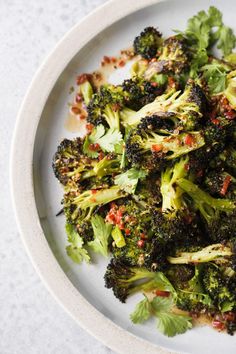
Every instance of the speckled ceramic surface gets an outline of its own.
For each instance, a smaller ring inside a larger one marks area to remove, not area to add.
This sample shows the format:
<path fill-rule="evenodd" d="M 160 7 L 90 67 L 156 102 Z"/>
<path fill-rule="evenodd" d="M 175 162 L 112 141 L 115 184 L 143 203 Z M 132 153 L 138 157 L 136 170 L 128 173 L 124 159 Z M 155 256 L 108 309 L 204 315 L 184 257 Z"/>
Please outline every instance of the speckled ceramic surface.
<path fill-rule="evenodd" d="M 128 1 L 120 0 L 110 2 L 73 29 L 60 43 L 39 71 L 28 92 L 19 115 L 12 155 L 12 189 L 18 222 L 24 242 L 33 263 L 49 289 L 65 308 L 81 325 L 114 350 L 123 353 L 166 353 L 171 350 L 183 353 L 200 353 L 219 354 L 225 351 L 230 354 L 234 352 L 235 338 L 215 332 L 209 328 L 197 328 L 173 339 L 169 339 L 158 333 L 152 320 L 143 326 L 133 326 L 129 320 L 129 315 L 140 295 L 131 298 L 125 305 L 119 303 L 108 290 L 104 289 L 103 276 L 106 262 L 98 257 L 93 265 L 75 265 L 66 257 L 65 248 L 64 219 L 54 217 L 59 208 L 62 195 L 61 188 L 56 182 L 51 169 L 51 158 L 61 137 L 74 137 L 63 128 L 68 108 L 67 103 L 72 99 L 68 92 L 71 85 L 73 85 L 76 74 L 96 69 L 103 54 L 116 55 L 119 49 L 130 45 L 134 36 L 143 28 L 148 25 L 158 26 L 166 36 L 172 28 L 184 28 L 187 19 L 197 11 L 208 7 L 213 2 L 201 0 L 197 2 L 184 0 L 169 2 L 150 0 Z M 227 23 L 234 27 L 234 16 L 232 10 L 235 6 L 233 1 L 213 1 L 222 12 Z M 24 181 L 21 189 L 18 184 Z"/>

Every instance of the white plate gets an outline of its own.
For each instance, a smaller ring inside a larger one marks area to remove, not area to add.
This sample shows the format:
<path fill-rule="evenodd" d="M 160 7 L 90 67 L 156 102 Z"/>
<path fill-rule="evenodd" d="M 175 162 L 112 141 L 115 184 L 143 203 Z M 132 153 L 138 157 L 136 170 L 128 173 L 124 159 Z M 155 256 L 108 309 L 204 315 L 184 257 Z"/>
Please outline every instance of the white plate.
<path fill-rule="evenodd" d="M 165 35 L 169 35 L 172 28 L 184 29 L 188 18 L 201 9 L 206 9 L 213 4 L 223 12 L 225 22 L 235 28 L 235 1 L 202 0 L 194 1 L 186 0 L 162 2 L 151 0 L 119 0 L 109 2 L 97 10 L 76 26 L 64 37 L 37 73 L 23 103 L 17 123 L 12 151 L 11 166 L 12 192 L 18 223 L 24 243 L 35 267 L 52 294 L 75 319 L 81 325 L 113 350 L 123 353 L 167 353 L 166 349 L 183 353 L 231 354 L 235 352 L 236 338 L 223 334 L 219 334 L 208 327 L 196 328 L 183 335 L 170 339 L 158 333 L 152 320 L 144 325 L 134 326 L 129 319 L 129 314 L 140 297 L 139 295 L 130 298 L 126 305 L 119 303 L 110 291 L 104 288 L 103 274 L 107 262 L 98 257 L 93 265 L 76 265 L 66 256 L 65 249 L 66 239 L 64 229 L 64 217 L 54 217 L 59 210 L 62 191 L 53 174 L 51 166 L 52 157 L 61 138 L 76 136 L 63 129 L 68 110 L 68 102 L 73 100 L 68 90 L 75 82 L 76 74 L 92 71 L 97 68 L 103 55 L 116 55 L 121 48 L 129 47 L 134 37 L 147 25 L 157 26 Z"/>

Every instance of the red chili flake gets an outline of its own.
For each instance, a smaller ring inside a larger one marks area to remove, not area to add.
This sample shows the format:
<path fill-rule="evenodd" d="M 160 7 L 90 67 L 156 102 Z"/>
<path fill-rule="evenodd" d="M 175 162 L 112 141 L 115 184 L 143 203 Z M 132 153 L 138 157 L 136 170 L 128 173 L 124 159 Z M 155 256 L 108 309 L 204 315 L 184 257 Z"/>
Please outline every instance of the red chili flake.
<path fill-rule="evenodd" d="M 96 194 L 98 191 L 95 189 L 91 189 L 91 193 L 94 194 Z"/>
<path fill-rule="evenodd" d="M 153 149 L 151 150 L 155 152 L 159 152 L 163 149 L 163 145 L 161 144 L 155 144 L 153 145 L 152 145 L 151 149 Z"/>
<path fill-rule="evenodd" d="M 96 198 L 90 198 L 90 201 L 94 203 L 96 203 L 97 202 Z"/>
<path fill-rule="evenodd" d="M 203 175 L 203 170 L 199 170 L 197 173 L 197 177 L 202 177 Z"/>
<path fill-rule="evenodd" d="M 106 56 L 104 56 L 102 61 L 107 64 L 111 62 L 111 61 L 110 57 Z"/>
<path fill-rule="evenodd" d="M 91 132 L 93 130 L 94 126 L 93 124 L 89 123 L 87 125 L 86 123 L 86 128 L 88 132 Z"/>
<path fill-rule="evenodd" d="M 187 162 L 184 166 L 185 171 L 189 171 L 190 167 L 190 164 L 188 163 Z"/>
<path fill-rule="evenodd" d="M 81 113 L 81 109 L 76 106 L 72 106 L 71 109 L 72 112 L 77 115 Z"/>
<path fill-rule="evenodd" d="M 80 116 L 81 121 L 82 120 L 86 119 L 86 115 L 82 114 Z"/>
<path fill-rule="evenodd" d="M 126 227 L 125 232 L 125 234 L 128 235 L 130 235 L 131 232 L 129 228 L 128 230 Z"/>
<path fill-rule="evenodd" d="M 231 181 L 231 176 L 229 175 L 227 175 L 224 180 L 222 188 L 220 192 L 221 195 L 224 196 L 225 196 L 226 193 L 228 189 L 229 185 Z"/>
<path fill-rule="evenodd" d="M 96 151 L 100 150 L 100 145 L 96 143 L 97 144 L 89 144 L 89 150 L 94 151 Z"/>
<path fill-rule="evenodd" d="M 116 63 L 117 62 L 117 58 L 113 57 L 111 57 L 111 59 L 112 63 Z"/>
<path fill-rule="evenodd" d="M 236 318 L 236 313 L 231 312 L 227 312 L 223 314 L 223 316 L 226 321 L 235 322 Z"/>
<path fill-rule="evenodd" d="M 193 217 L 190 215 L 186 215 L 184 218 L 187 224 L 191 224 L 193 220 Z"/>
<path fill-rule="evenodd" d="M 231 110 L 224 113 L 224 114 L 226 118 L 230 120 L 235 119 L 236 115 L 236 111 L 235 113 L 233 110 Z"/>
<path fill-rule="evenodd" d="M 171 87 L 175 87 L 176 83 L 174 78 L 172 77 L 168 77 L 168 85 Z"/>
<path fill-rule="evenodd" d="M 156 290 L 155 293 L 157 296 L 164 297 L 169 297 L 170 295 L 171 294 L 167 291 L 160 290 Z"/>
<path fill-rule="evenodd" d="M 194 138 L 191 134 L 187 134 L 185 138 L 185 144 L 189 146 L 192 146 L 194 142 Z"/>
<path fill-rule="evenodd" d="M 212 119 L 211 118 L 211 122 L 216 125 L 219 125 L 220 124 L 220 120 L 216 118 Z"/>
<path fill-rule="evenodd" d="M 141 232 L 140 237 L 142 240 L 146 240 L 147 237 L 145 233 L 142 233 Z"/>
<path fill-rule="evenodd" d="M 90 74 L 84 73 L 80 75 L 77 77 L 77 85 L 83 84 L 83 83 L 92 79 L 92 75 Z"/>
<path fill-rule="evenodd" d="M 214 108 L 212 112 L 211 111 L 209 115 L 211 120 L 215 119 L 216 115 L 216 111 Z"/>
<path fill-rule="evenodd" d="M 105 155 L 104 154 L 102 151 L 100 152 L 98 157 L 99 161 L 103 159 Z"/>
<path fill-rule="evenodd" d="M 124 67 L 125 66 L 125 62 L 122 58 L 118 63 L 119 68 L 120 67 Z"/>
<path fill-rule="evenodd" d="M 145 241 L 143 240 L 138 240 L 137 243 L 137 245 L 139 248 L 143 248 L 145 245 Z"/>
<path fill-rule="evenodd" d="M 224 330 L 225 328 L 224 322 L 223 324 L 221 321 L 217 320 L 213 320 L 212 323 L 213 328 L 215 328 L 219 330 L 220 331 Z"/>
<path fill-rule="evenodd" d="M 158 85 L 158 83 L 156 82 L 151 82 L 151 86 L 153 87 L 157 87 Z"/>
<path fill-rule="evenodd" d="M 116 104 L 112 104 L 112 110 L 115 112 L 119 111 L 121 107 L 118 103 L 114 103 Z"/>
<path fill-rule="evenodd" d="M 126 229 L 125 228 L 125 224 L 123 222 L 119 222 L 121 223 L 118 223 L 118 227 L 122 230 Z"/>
<path fill-rule="evenodd" d="M 83 99 L 81 95 L 79 94 L 77 94 L 75 99 L 76 103 L 81 103 Z"/>

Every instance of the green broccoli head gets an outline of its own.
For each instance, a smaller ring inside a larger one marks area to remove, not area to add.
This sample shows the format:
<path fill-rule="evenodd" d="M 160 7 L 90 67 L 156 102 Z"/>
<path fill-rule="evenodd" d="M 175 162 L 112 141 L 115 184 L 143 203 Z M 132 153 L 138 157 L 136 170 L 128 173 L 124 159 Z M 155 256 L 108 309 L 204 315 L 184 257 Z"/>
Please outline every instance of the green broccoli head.
<path fill-rule="evenodd" d="M 235 221 L 234 222 L 235 217 L 236 205 L 234 201 L 227 199 L 219 198 L 215 198 L 200 188 L 200 187 L 189 180 L 183 178 L 177 181 L 178 186 L 190 196 L 193 200 L 195 209 L 199 210 L 203 218 L 206 222 L 206 231 L 211 239 L 213 239 L 213 241 L 220 242 L 223 240 L 228 239 L 235 235 L 234 229 Z"/>
<path fill-rule="evenodd" d="M 121 86 L 107 85 L 103 85 L 98 92 L 93 95 L 92 98 L 87 107 L 88 116 L 87 118 L 88 122 L 89 122 L 96 126 L 100 124 L 104 124 L 109 127 L 119 130 L 120 124 L 120 117 L 119 113 L 120 109 L 123 105 L 124 99 L 123 91 Z"/>
<path fill-rule="evenodd" d="M 192 130 L 198 128 L 206 111 L 207 101 L 203 91 L 200 86 L 190 79 L 187 84 L 183 93 L 181 95 L 181 91 L 170 90 L 162 95 L 157 97 L 153 102 L 147 104 L 138 111 L 126 118 L 125 124 L 132 127 L 136 127 L 144 117 L 149 116 L 156 115 L 163 118 L 163 119 L 167 118 L 168 120 L 171 115 L 175 124 L 175 128 L 179 128 L 187 130 Z"/>
<path fill-rule="evenodd" d="M 88 176 L 93 176 L 93 168 L 96 164 L 96 160 L 93 160 L 87 156 L 83 154 L 83 139 L 77 138 L 74 140 L 64 139 L 59 145 L 55 154 L 53 158 L 53 170 L 56 177 L 63 185 L 67 185 L 69 181 L 74 181 L 75 183 L 82 179 L 85 174 Z"/>
<path fill-rule="evenodd" d="M 148 59 L 150 59 L 156 56 L 158 50 L 162 42 L 161 34 L 158 30 L 153 27 L 146 27 L 140 34 L 140 35 L 135 38 L 133 43 L 134 49 L 135 54 L 140 54 L 143 58 Z"/>
<path fill-rule="evenodd" d="M 125 99 L 125 106 L 135 111 L 136 111 L 140 109 L 145 105 L 153 101 L 158 96 L 163 93 L 163 91 L 165 87 L 164 85 L 156 85 L 137 76 L 135 76 L 130 79 L 127 79 L 123 81 L 122 87 Z"/>
<path fill-rule="evenodd" d="M 209 265 L 205 267 L 204 274 L 202 279 L 205 290 L 209 295 L 217 307 L 223 312 L 230 311 L 236 307 L 236 297 L 235 293 L 231 292 L 221 272 L 218 268 L 213 265 Z"/>
<path fill-rule="evenodd" d="M 164 73 L 172 73 L 179 74 L 185 70 L 189 68 L 190 60 L 190 52 L 187 46 L 186 41 L 183 37 L 179 35 L 175 35 L 166 39 L 163 43 L 161 50 L 161 53 L 156 64 L 159 72 Z"/>
<path fill-rule="evenodd" d="M 112 259 L 108 266 L 104 277 L 105 281 L 105 286 L 112 289 L 114 294 L 121 302 L 125 302 L 128 296 L 142 290 L 146 285 L 152 281 L 155 276 L 155 272 L 151 272 L 144 268 L 129 267 L 117 259 Z M 140 285 L 140 280 L 142 282 Z"/>
<path fill-rule="evenodd" d="M 113 224 L 118 224 L 121 231 L 124 236 L 125 241 L 125 245 L 123 247 L 119 247 L 113 242 L 111 246 L 111 250 L 114 257 L 119 260 L 123 263 L 129 266 L 143 266 L 145 259 L 145 255 L 148 251 L 150 247 L 150 240 L 152 236 L 152 231 L 149 227 L 150 223 L 150 216 L 145 207 L 141 204 L 132 200 L 125 200 L 121 207 L 113 204 L 107 215 L 106 219 Z"/>
<path fill-rule="evenodd" d="M 142 124 L 137 128 L 131 130 L 126 142 L 126 153 L 128 159 L 132 165 L 144 166 L 149 169 L 153 169 L 154 168 L 159 169 L 165 166 L 165 162 L 183 156 L 196 149 L 198 149 L 205 144 L 202 133 L 198 131 L 185 132 L 179 133 L 170 131 L 165 128 L 167 123 L 162 117 L 154 116 L 148 119 L 149 125 Z"/>

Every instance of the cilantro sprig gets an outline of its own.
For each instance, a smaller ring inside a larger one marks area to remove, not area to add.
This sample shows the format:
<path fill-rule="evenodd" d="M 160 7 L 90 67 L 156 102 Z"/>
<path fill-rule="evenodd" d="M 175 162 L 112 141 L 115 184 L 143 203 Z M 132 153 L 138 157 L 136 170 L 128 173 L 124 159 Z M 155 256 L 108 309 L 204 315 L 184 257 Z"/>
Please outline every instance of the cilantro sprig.
<path fill-rule="evenodd" d="M 143 300 L 137 304 L 134 311 L 130 316 L 133 323 L 138 324 L 142 323 L 148 320 L 153 315 L 157 320 L 157 327 L 160 332 L 169 337 L 172 337 L 178 334 L 185 333 L 187 330 L 192 328 L 192 318 L 186 315 L 178 314 L 172 312 L 173 302 L 170 297 L 162 297 L 156 296 L 151 302 L 146 296 Z"/>

